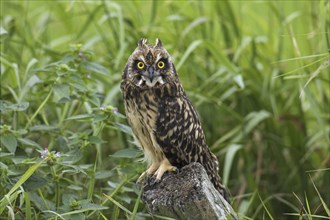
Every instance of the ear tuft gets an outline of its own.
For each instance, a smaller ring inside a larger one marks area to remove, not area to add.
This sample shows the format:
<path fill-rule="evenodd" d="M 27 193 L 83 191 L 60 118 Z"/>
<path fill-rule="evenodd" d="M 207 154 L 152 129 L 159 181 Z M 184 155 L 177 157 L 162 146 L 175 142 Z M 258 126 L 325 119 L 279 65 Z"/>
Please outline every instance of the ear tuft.
<path fill-rule="evenodd" d="M 138 46 L 141 47 L 145 46 L 147 42 L 147 39 L 143 38 L 141 38 L 138 42 Z"/>
<path fill-rule="evenodd" d="M 162 43 L 160 39 L 158 37 L 156 40 L 155 47 L 157 48 L 161 48 L 162 47 Z"/>

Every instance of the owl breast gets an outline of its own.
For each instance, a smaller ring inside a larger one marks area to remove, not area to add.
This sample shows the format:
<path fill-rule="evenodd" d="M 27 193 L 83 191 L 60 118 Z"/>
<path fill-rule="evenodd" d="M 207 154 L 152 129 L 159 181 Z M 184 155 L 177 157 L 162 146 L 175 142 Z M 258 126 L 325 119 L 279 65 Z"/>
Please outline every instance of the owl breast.
<path fill-rule="evenodd" d="M 130 83 L 126 83 L 128 84 L 122 85 L 125 89 L 124 98 L 125 96 L 125 108 L 128 121 L 131 127 L 134 134 L 134 138 L 136 139 L 139 146 L 144 152 L 145 158 L 149 165 L 157 161 L 161 161 L 164 156 L 163 152 L 156 140 L 155 133 L 155 127 L 158 114 L 159 99 L 157 98 L 152 90 L 137 90 L 134 85 L 130 85 Z"/>
<path fill-rule="evenodd" d="M 175 161 L 170 160 L 171 163 L 178 164 L 179 160 L 184 159 L 183 151 L 179 153 L 175 147 L 171 149 L 168 148 L 164 149 L 164 144 L 177 130 L 176 123 L 181 121 L 176 117 L 168 119 L 171 115 L 167 108 L 173 108 L 174 111 L 182 111 L 183 107 L 180 100 L 181 89 L 170 83 L 162 87 L 153 89 L 141 90 L 129 82 L 123 82 L 121 86 L 123 92 L 125 103 L 125 109 L 128 121 L 132 129 L 134 136 L 141 148 L 144 152 L 145 158 L 149 165 L 163 160 L 164 156 L 173 155 L 173 157 L 169 157 L 175 159 Z M 171 103 L 178 103 L 175 107 Z M 178 158 L 178 152 L 180 157 Z"/>

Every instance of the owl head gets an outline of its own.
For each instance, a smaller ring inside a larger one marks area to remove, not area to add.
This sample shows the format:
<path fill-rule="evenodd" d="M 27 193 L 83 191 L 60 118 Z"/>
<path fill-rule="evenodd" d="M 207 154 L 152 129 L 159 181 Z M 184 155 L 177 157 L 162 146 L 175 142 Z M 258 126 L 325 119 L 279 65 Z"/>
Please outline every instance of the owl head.
<path fill-rule="evenodd" d="M 139 88 L 144 89 L 149 89 L 154 88 L 161 87 L 167 83 L 177 79 L 176 71 L 170 56 L 166 49 L 162 47 L 162 43 L 160 39 L 156 39 L 155 45 L 148 45 L 146 39 L 141 39 L 138 43 L 138 47 L 134 51 L 129 58 L 122 76 L 124 81 L 125 79 L 130 83 Z"/>

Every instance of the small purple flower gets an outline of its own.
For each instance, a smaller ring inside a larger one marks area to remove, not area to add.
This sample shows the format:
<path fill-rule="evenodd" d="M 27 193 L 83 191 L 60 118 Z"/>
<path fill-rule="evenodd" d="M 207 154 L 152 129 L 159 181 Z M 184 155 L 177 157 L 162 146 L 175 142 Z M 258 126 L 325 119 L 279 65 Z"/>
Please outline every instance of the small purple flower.
<path fill-rule="evenodd" d="M 58 159 L 57 158 L 61 157 L 61 153 L 59 152 L 57 152 L 53 151 L 49 152 L 48 148 L 43 149 L 45 150 L 40 151 L 41 156 L 40 156 L 43 160 L 44 158 L 48 159 L 48 163 L 50 161 L 54 162 Z"/>
<path fill-rule="evenodd" d="M 118 114 L 118 108 L 114 107 L 112 111 L 114 114 Z"/>
<path fill-rule="evenodd" d="M 105 106 L 103 105 L 102 104 L 99 108 L 99 110 L 104 111 L 105 110 Z"/>
<path fill-rule="evenodd" d="M 46 157 L 47 155 L 48 157 L 49 150 L 48 152 L 48 148 L 45 148 L 41 153 L 41 157 L 42 159 Z"/>

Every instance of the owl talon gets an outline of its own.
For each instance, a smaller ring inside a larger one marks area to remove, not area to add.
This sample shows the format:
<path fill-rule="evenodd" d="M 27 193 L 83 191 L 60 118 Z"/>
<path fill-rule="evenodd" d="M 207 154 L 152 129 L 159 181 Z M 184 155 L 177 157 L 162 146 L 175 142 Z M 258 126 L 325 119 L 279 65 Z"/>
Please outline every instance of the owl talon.
<path fill-rule="evenodd" d="M 176 171 L 176 173 L 178 169 L 174 166 L 172 166 L 168 160 L 168 159 L 165 158 L 160 164 L 159 168 L 157 170 L 154 174 L 155 177 L 156 175 L 156 181 L 160 182 L 161 178 L 166 171 L 172 171 L 170 172 Z"/>
<path fill-rule="evenodd" d="M 136 183 L 142 183 L 144 179 L 145 179 L 147 175 L 147 171 L 146 171 L 142 173 L 137 180 Z"/>
<path fill-rule="evenodd" d="M 147 176 L 152 174 L 158 169 L 159 165 L 158 163 L 153 163 L 146 171 L 141 174 L 137 181 L 137 183 L 141 183 Z"/>
<path fill-rule="evenodd" d="M 155 178 L 150 178 L 150 182 L 149 180 L 148 185 L 153 186 L 156 184 L 157 184 L 161 181 Z"/>

